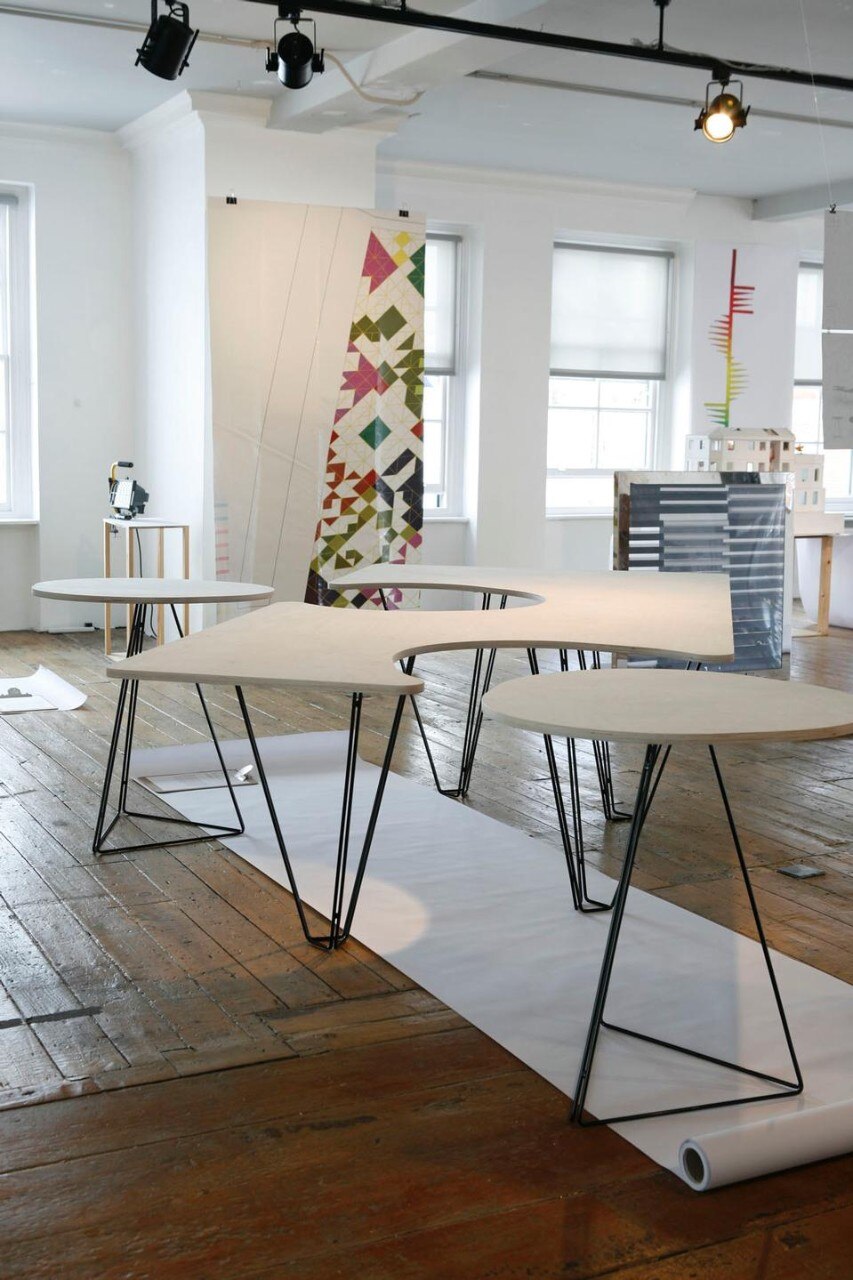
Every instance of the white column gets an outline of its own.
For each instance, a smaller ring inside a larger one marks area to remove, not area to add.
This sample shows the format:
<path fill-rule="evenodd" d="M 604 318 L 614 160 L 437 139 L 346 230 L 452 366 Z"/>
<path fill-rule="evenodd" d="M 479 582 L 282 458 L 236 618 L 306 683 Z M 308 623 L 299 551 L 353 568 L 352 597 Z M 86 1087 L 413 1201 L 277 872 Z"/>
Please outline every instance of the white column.
<path fill-rule="evenodd" d="M 542 565 L 545 552 L 545 488 L 553 225 L 550 212 L 530 201 L 503 198 L 498 215 L 486 219 L 482 237 L 481 314 L 482 319 L 479 349 L 479 411 L 477 485 L 473 538 L 476 563 L 522 567 Z"/>

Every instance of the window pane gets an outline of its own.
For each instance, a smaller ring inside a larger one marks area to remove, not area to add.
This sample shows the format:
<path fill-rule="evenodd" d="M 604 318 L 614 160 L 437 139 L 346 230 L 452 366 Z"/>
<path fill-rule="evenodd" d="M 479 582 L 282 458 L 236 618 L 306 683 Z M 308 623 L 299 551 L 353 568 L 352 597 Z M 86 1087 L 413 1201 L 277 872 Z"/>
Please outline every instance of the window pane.
<path fill-rule="evenodd" d="M 822 387 L 813 385 L 794 386 L 792 417 L 792 428 L 798 444 L 804 445 L 807 449 L 811 447 L 819 447 L 819 443 L 822 438 Z"/>
<path fill-rule="evenodd" d="M 610 469 L 639 469 L 645 465 L 647 452 L 646 439 L 648 424 L 648 415 L 645 411 L 635 412 L 628 411 L 616 412 L 602 411 L 599 421 L 599 440 L 598 466 Z"/>
<path fill-rule="evenodd" d="M 821 266 L 811 265 L 801 265 L 798 274 L 796 309 L 795 368 L 795 381 L 820 381 L 822 376 L 821 342 L 822 338 L 823 274 Z"/>
<path fill-rule="evenodd" d="M 425 340 L 425 365 L 427 370 L 439 373 L 454 373 L 456 364 L 457 260 L 458 241 L 452 239 L 427 237 L 425 260 L 425 289 L 424 312 Z"/>
<path fill-rule="evenodd" d="M 550 379 L 549 398 L 550 407 L 590 407 L 597 408 L 599 396 L 599 380 L 595 379 L 573 378 L 563 378 L 555 377 Z"/>
<path fill-rule="evenodd" d="M 9 275 L 10 251 L 10 243 L 9 239 L 10 229 L 9 211 L 7 205 L 0 204 L 0 355 L 6 356 L 10 355 L 10 316 L 9 312 L 10 300 Z"/>
<path fill-rule="evenodd" d="M 612 506 L 612 472 L 617 469 L 640 469 L 651 464 L 657 396 L 655 380 L 561 378 L 555 377 L 550 380 L 546 499 L 548 510 Z"/>
<path fill-rule="evenodd" d="M 664 255 L 557 245 L 554 252 L 552 303 L 551 369 L 557 371 L 636 373 L 651 377 L 665 376 L 669 275 L 669 257 Z"/>
<path fill-rule="evenodd" d="M 424 379 L 424 488 L 442 494 L 445 487 L 445 474 L 447 382 L 447 377 L 429 376 Z"/>
<path fill-rule="evenodd" d="M 601 380 L 600 386 L 601 390 L 600 399 L 602 408 L 647 409 L 649 402 L 650 384 L 646 381 L 636 381 L 624 379 Z"/>

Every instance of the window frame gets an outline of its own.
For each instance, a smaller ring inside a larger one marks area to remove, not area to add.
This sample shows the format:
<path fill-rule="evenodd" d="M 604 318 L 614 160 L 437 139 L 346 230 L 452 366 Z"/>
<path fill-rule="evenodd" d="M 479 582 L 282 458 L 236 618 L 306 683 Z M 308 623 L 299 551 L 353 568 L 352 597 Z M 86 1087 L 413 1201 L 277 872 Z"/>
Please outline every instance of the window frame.
<path fill-rule="evenodd" d="M 673 327 L 674 288 L 676 256 L 674 250 L 661 247 L 602 244 L 589 241 L 557 239 L 553 246 L 554 255 L 562 249 L 665 258 L 667 263 L 666 302 L 664 321 L 664 357 L 662 373 L 653 375 L 631 372 L 549 369 L 549 411 L 550 407 L 550 386 L 553 379 L 588 379 L 655 383 L 645 467 L 658 470 L 663 441 L 666 436 L 666 392 L 669 382 Z M 613 477 L 614 471 L 609 468 L 584 468 L 562 469 L 546 467 L 546 495 L 548 480 L 570 478 L 581 480 Z M 567 516 L 590 517 L 612 514 L 612 508 L 594 505 L 561 507 L 549 506 L 546 497 L 546 518 L 558 518 Z"/>
<path fill-rule="evenodd" d="M 28 187 L 0 184 L 0 196 L 8 206 L 9 244 L 8 280 L 9 302 L 9 421 L 8 438 L 9 460 L 9 501 L 0 507 L 0 524 L 37 520 L 35 485 L 35 425 L 34 420 L 35 386 L 34 382 L 35 346 L 33 327 L 34 297 L 32 262 L 31 192 Z"/>
<path fill-rule="evenodd" d="M 795 376 L 792 385 L 792 415 L 793 413 L 793 400 L 797 387 L 819 387 L 821 394 L 820 417 L 818 426 L 819 436 L 816 449 L 824 456 L 824 488 L 826 488 L 826 451 L 823 439 L 823 379 L 799 378 Z M 850 461 L 848 467 L 848 493 L 831 497 L 827 492 L 825 500 L 825 510 L 836 512 L 846 512 L 853 509 L 853 450 L 850 450 Z M 804 270 L 819 270 L 823 275 L 824 263 L 810 259 L 803 259 L 798 264 L 797 272 L 798 286 L 800 272 Z M 834 450 L 830 452 L 845 452 Z"/>
<path fill-rule="evenodd" d="M 460 231 L 427 227 L 425 240 L 452 242 L 455 246 L 454 351 L 453 371 L 431 370 L 424 352 L 424 377 L 440 377 L 446 380 L 444 414 L 443 469 L 443 484 L 439 486 L 424 486 L 424 493 L 440 493 L 445 499 L 443 506 L 424 506 L 423 513 L 424 520 L 438 520 L 461 516 L 463 499 L 464 433 L 466 391 L 465 364 L 466 347 L 465 338 L 465 300 L 467 296 L 467 259 L 465 238 Z"/>

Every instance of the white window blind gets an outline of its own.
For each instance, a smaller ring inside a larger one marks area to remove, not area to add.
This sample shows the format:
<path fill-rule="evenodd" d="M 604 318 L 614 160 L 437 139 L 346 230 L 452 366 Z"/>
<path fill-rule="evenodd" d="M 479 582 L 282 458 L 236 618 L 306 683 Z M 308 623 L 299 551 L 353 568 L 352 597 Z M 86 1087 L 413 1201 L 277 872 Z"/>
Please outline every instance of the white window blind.
<path fill-rule="evenodd" d="M 0 512 L 8 512 L 12 509 L 14 484 L 13 466 L 16 449 L 12 436 L 14 409 L 12 316 L 11 312 L 13 263 L 12 256 L 10 213 L 17 205 L 17 197 L 0 192 Z"/>
<path fill-rule="evenodd" d="M 557 244 L 554 255 L 552 304 L 551 373 L 556 376 L 592 376 L 664 379 L 666 372 L 666 358 L 670 255 L 651 251 L 646 252 Z"/>
<path fill-rule="evenodd" d="M 822 379 L 822 336 L 823 272 L 821 266 L 810 264 L 801 264 L 798 273 L 796 313 L 795 364 L 795 383 L 820 383 Z"/>
<path fill-rule="evenodd" d="M 427 374 L 450 375 L 456 373 L 457 355 L 457 327 L 458 305 L 457 278 L 459 237 L 428 234 L 426 242 L 425 281 L 425 370 Z"/>

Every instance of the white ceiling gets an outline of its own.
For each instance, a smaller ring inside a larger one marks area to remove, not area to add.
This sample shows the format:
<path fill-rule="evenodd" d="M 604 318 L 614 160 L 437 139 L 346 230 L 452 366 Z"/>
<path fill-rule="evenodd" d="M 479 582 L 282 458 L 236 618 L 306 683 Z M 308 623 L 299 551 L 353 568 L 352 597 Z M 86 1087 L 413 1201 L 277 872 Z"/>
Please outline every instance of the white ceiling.
<path fill-rule="evenodd" d="M 821 114 L 848 127 L 817 125 L 779 117 L 815 118 L 812 89 L 751 78 L 745 83 L 745 99 L 754 106 L 748 127 L 726 146 L 715 147 L 693 132 L 694 106 L 646 100 L 647 95 L 697 103 L 704 95 L 704 73 L 635 62 L 470 40 L 463 58 L 430 48 L 430 32 L 403 34 L 390 26 L 317 16 L 319 43 L 337 52 L 375 92 L 427 90 L 396 133 L 381 144 L 383 155 L 693 188 L 719 194 L 758 196 L 822 183 L 826 165 L 833 180 L 853 179 L 853 94 L 819 91 Z M 264 51 L 199 41 L 180 82 L 162 82 L 133 65 L 140 34 L 37 20 L 0 12 L 0 118 L 116 129 L 185 88 L 280 98 L 278 122 L 285 127 L 330 128 L 363 118 L 366 111 L 331 68 L 307 90 L 289 94 L 264 69 Z M 814 69 L 853 77 L 853 0 L 673 0 L 666 15 L 666 40 L 671 46 L 740 59 L 808 68 L 801 4 L 806 14 Z M 655 39 L 658 14 L 651 0 L 562 0 L 539 6 L 516 4 L 512 23 L 619 42 Z M 190 0 L 191 20 L 205 32 L 270 40 L 275 8 L 242 0 Z M 148 24 L 149 5 L 143 0 L 16 0 L 17 5 Z M 475 78 L 464 72 L 476 69 L 643 96 L 636 98 Z M 461 8 L 463 0 L 413 0 L 420 8 L 448 13 Z M 372 77 L 369 51 L 386 45 Z M 509 0 L 488 0 L 511 11 Z"/>

